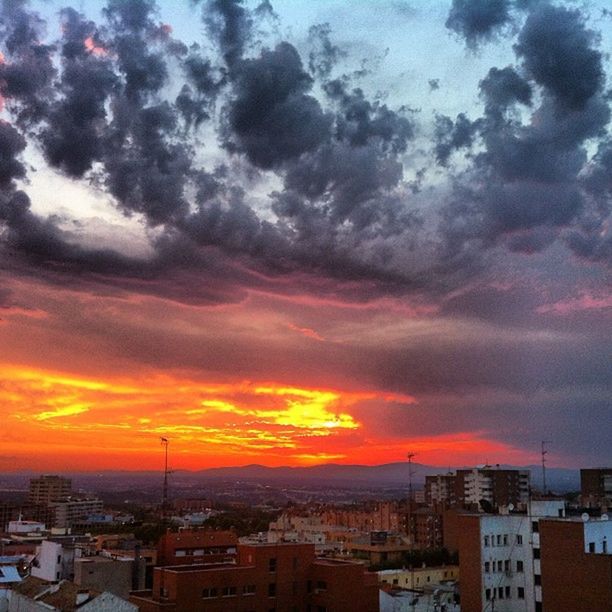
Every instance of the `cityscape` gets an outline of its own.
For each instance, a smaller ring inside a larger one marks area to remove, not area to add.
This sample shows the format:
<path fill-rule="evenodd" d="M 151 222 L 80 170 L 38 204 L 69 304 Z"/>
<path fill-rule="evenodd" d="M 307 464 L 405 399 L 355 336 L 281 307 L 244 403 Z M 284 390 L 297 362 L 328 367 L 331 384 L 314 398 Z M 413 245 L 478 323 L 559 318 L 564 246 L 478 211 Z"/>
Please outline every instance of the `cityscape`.
<path fill-rule="evenodd" d="M 612 6 L 604 0 L 0 0 L 0 612 L 611 612 L 612 602 Z"/>

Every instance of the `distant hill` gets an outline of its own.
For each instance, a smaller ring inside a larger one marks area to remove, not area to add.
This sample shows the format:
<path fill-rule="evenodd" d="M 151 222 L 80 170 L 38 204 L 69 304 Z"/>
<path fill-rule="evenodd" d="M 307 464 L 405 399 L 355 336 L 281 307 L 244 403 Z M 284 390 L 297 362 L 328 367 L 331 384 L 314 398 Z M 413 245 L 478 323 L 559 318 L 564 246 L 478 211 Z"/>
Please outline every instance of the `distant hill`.
<path fill-rule="evenodd" d="M 172 473 L 172 480 L 177 484 L 194 484 L 216 481 L 248 481 L 273 484 L 288 484 L 337 485 L 363 487 L 408 487 L 408 462 L 397 462 L 373 466 L 361 465 L 327 464 L 305 467 L 269 467 L 257 464 L 235 467 L 210 468 L 198 471 L 177 470 Z M 100 487 L 108 486 L 113 483 L 146 485 L 159 482 L 159 471 L 108 471 L 96 472 L 72 472 L 63 474 L 73 478 L 75 486 Z M 580 489 L 579 469 L 548 467 L 546 473 L 549 490 L 561 493 Z M 446 473 L 449 468 L 413 463 L 413 484 L 417 489 L 423 486 L 427 475 Z M 0 486 L 16 486 L 25 487 L 33 473 L 29 472 L 0 474 Z M 503 469 L 530 469 L 533 488 L 538 488 L 541 483 L 541 465 L 519 466 L 499 465 Z M 460 465 L 449 469 L 462 469 Z"/>

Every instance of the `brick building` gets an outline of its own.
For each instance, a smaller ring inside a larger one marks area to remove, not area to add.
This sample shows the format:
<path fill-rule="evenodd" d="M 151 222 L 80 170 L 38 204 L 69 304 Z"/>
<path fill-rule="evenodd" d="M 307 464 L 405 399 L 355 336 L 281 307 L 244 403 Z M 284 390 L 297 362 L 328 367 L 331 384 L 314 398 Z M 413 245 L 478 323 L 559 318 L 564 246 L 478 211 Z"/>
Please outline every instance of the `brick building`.
<path fill-rule="evenodd" d="M 582 503 L 587 506 L 596 506 L 612 507 L 612 468 L 597 468 L 593 469 L 580 469 L 581 493 Z"/>
<path fill-rule="evenodd" d="M 528 470 L 503 469 L 498 466 L 483 466 L 478 468 L 457 470 L 456 473 L 426 476 L 425 493 L 426 500 L 429 505 L 441 507 L 449 507 L 456 506 L 478 510 L 483 502 L 494 508 L 498 508 L 512 504 L 516 508 L 525 508 L 529 498 L 530 475 Z"/>
<path fill-rule="evenodd" d="M 362 565 L 340 560 L 315 558 L 314 544 L 276 544 L 239 545 L 236 564 L 226 563 L 159 567 L 155 569 L 152 591 L 134 592 L 130 599 L 143 612 L 156 612 L 160 610 L 171 612 L 209 611 L 214 612 L 269 612 L 273 610 L 280 612 L 375 612 L 379 610 L 377 576 L 366 571 Z"/>
<path fill-rule="evenodd" d="M 612 602 L 612 520 L 586 522 L 545 519 L 539 522 L 541 557 L 542 607 L 543 612 L 588 612 L 610 610 Z"/>
<path fill-rule="evenodd" d="M 183 529 L 177 532 L 168 532 L 161 537 L 158 543 L 157 554 L 157 563 L 161 566 L 223 562 L 233 562 L 236 558 L 238 540 L 236 534 L 230 531 L 192 530 Z"/>

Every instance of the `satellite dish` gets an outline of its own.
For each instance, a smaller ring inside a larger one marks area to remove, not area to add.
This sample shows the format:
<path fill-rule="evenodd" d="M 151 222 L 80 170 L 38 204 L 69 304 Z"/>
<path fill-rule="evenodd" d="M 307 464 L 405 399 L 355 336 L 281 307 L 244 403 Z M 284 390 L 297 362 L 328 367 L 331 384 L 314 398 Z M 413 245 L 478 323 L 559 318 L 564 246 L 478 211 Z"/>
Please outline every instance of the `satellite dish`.
<path fill-rule="evenodd" d="M 601 520 L 604 521 L 610 520 L 609 519 L 609 515 L 605 513 L 601 515 Z"/>
<path fill-rule="evenodd" d="M 584 512 L 586 513 L 582 513 L 581 518 L 583 522 L 588 522 L 590 517 L 588 513 Z"/>

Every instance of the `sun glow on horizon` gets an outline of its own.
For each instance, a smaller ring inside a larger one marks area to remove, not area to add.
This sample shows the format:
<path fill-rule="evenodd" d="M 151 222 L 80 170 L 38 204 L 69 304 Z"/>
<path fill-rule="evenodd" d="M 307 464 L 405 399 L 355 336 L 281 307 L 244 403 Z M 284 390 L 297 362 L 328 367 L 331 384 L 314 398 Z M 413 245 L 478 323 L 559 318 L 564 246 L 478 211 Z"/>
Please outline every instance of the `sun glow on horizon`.
<path fill-rule="evenodd" d="M 386 402 L 403 402 L 407 407 L 416 402 L 415 398 L 390 394 L 332 389 L 303 388 L 270 382 L 237 381 L 233 383 L 209 383 L 166 374 L 137 378 L 100 379 L 12 365 L 0 365 L 0 403 L 3 419 L 7 425 L 0 470 L 32 468 L 65 469 L 78 461 L 79 469 L 159 469 L 157 441 L 160 436 L 171 439 L 173 469 L 193 469 L 258 462 L 268 465 L 309 465 L 328 462 L 343 462 L 372 464 L 404 460 L 408 445 L 425 460 L 451 456 L 468 461 L 482 453 L 512 455 L 516 449 L 499 442 L 487 441 L 487 432 L 466 432 L 437 436 L 412 436 L 408 439 L 378 434 L 352 412 L 363 402 L 375 402 L 382 408 Z"/>

